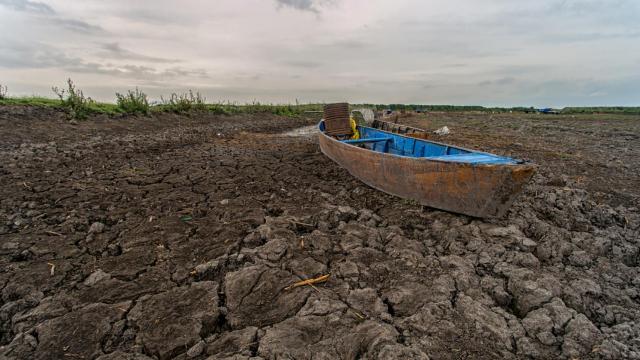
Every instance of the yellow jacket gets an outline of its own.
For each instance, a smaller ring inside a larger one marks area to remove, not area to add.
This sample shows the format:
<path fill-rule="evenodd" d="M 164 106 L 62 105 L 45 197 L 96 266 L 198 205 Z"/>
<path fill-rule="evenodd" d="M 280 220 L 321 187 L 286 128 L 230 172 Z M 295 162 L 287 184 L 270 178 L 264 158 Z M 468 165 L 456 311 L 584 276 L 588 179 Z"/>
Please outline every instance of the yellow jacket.
<path fill-rule="evenodd" d="M 360 137 L 359 130 L 358 132 L 356 120 L 352 118 L 350 118 L 350 123 L 353 134 L 350 139 L 355 140 L 359 139 Z"/>

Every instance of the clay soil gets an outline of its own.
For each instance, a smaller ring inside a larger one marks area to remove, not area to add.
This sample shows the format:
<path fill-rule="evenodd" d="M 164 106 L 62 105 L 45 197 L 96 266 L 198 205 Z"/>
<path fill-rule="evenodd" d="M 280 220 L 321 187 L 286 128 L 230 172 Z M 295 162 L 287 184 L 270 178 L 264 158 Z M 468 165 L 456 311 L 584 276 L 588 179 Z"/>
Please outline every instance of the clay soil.
<path fill-rule="evenodd" d="M 640 358 L 640 212 L 640 118 L 629 116 L 593 115 L 578 116 L 446 113 L 406 118 L 400 121 L 432 130 L 446 124 L 453 132 L 436 140 L 533 160 L 539 171 L 503 219 L 481 220 L 431 209 L 370 189 L 321 154 L 314 135 L 288 131 L 313 124 L 317 119 L 253 115 L 231 116 L 159 114 L 152 117 L 95 118 L 71 125 L 58 110 L 27 107 L 0 107 L 0 359 L 325 359 Z M 330 273 L 327 282 L 287 289 L 292 283 Z"/>

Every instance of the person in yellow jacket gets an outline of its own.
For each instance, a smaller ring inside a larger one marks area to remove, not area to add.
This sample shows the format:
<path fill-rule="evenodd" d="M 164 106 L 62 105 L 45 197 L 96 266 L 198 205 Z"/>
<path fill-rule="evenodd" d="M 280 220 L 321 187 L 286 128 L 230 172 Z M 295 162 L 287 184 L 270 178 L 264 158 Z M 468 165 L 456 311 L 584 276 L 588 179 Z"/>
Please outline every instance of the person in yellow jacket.
<path fill-rule="evenodd" d="M 354 118 L 352 116 L 350 119 L 350 124 L 353 134 L 350 139 L 353 140 L 355 140 L 360 139 L 360 135 L 358 130 L 357 128 L 357 124 Z"/>

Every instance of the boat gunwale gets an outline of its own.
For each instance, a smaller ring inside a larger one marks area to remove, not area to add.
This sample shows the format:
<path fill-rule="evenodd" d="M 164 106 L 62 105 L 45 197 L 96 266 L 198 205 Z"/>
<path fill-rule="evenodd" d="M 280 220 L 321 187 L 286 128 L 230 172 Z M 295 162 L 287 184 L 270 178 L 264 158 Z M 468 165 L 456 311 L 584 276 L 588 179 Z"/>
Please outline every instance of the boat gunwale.
<path fill-rule="evenodd" d="M 415 138 L 387 131 L 366 126 L 358 125 L 361 127 L 383 132 L 396 136 L 439 145 L 485 155 L 496 156 L 513 160 L 518 162 L 509 164 L 487 164 L 466 162 L 454 161 L 449 160 L 425 157 L 415 157 L 396 154 L 386 152 L 382 152 L 356 146 L 352 144 L 345 143 L 326 134 L 320 129 L 320 125 L 324 122 L 321 120 L 318 124 L 318 129 L 320 130 L 320 134 L 324 136 L 335 143 L 346 146 L 350 146 L 358 149 L 365 150 L 370 152 L 397 158 L 417 160 L 433 162 L 437 162 L 462 166 L 462 165 L 478 167 L 531 167 L 536 167 L 536 165 L 530 162 L 525 160 L 502 156 L 485 152 L 470 149 L 430 140 Z"/>

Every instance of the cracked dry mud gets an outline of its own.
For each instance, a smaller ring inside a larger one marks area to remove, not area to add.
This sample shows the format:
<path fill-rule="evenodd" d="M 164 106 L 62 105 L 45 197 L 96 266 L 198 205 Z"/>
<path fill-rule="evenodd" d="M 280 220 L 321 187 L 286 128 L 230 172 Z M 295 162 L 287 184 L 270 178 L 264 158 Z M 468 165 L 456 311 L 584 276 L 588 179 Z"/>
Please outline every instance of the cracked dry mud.
<path fill-rule="evenodd" d="M 509 155 L 532 158 L 541 168 L 503 220 L 481 220 L 429 209 L 370 189 L 321 154 L 313 136 L 285 137 L 283 132 L 314 123 L 315 119 L 291 119 L 265 115 L 223 117 L 156 115 L 152 118 L 94 118 L 76 125 L 67 124 L 58 111 L 25 107 L 1 107 L 0 112 L 0 358 L 9 359 L 311 359 L 573 358 L 640 358 L 639 194 L 640 119 L 602 115 L 582 117 L 472 114 L 431 114 L 426 118 L 405 118 L 411 125 L 434 128 L 445 123 L 454 132 L 443 141 Z M 332 277 L 324 284 L 285 290 L 293 282 L 329 273 Z"/>

